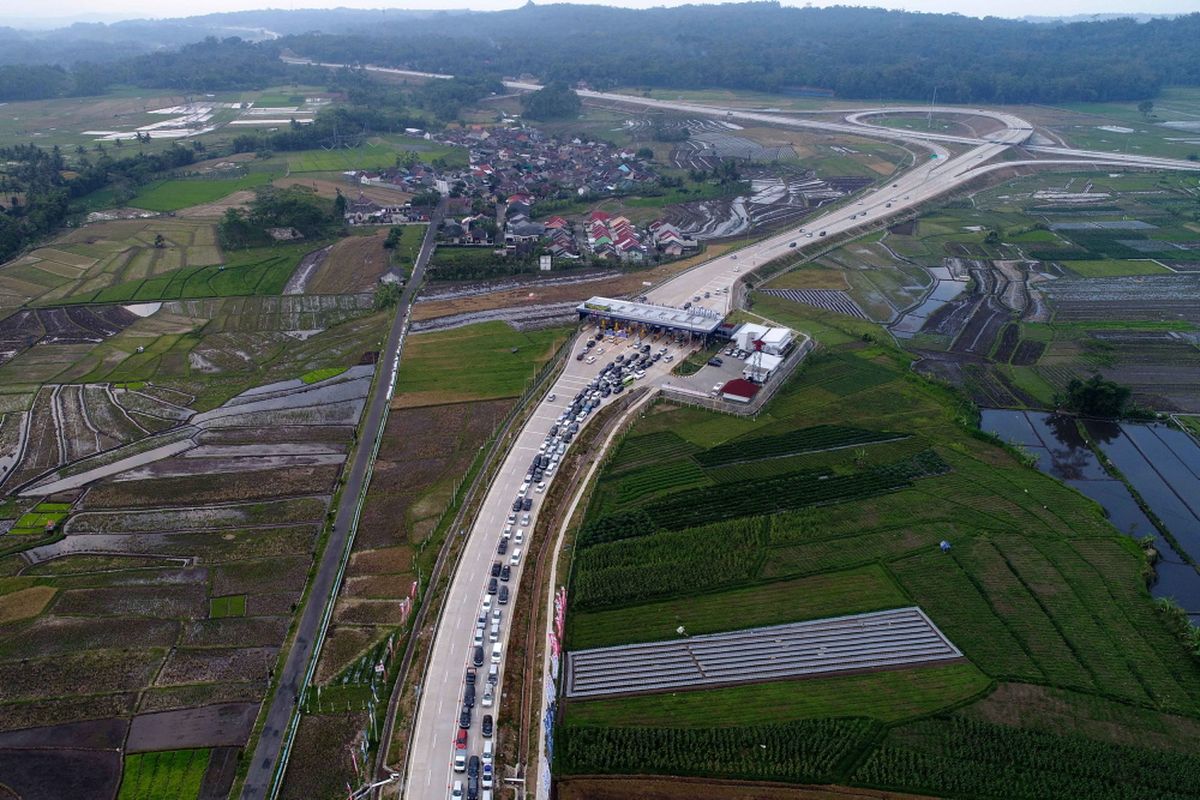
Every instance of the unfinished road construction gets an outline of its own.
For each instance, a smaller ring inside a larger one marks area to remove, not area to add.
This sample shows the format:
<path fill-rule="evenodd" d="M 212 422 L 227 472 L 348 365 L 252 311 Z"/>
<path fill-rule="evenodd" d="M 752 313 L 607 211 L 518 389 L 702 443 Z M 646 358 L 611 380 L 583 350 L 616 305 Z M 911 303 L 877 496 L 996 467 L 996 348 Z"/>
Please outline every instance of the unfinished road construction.
<path fill-rule="evenodd" d="M 568 653 L 567 697 L 582 698 L 684 689 L 800 677 L 858 670 L 884 669 L 963 657 L 961 653 L 917 606 L 898 609 L 650 643 L 597 648 Z"/>

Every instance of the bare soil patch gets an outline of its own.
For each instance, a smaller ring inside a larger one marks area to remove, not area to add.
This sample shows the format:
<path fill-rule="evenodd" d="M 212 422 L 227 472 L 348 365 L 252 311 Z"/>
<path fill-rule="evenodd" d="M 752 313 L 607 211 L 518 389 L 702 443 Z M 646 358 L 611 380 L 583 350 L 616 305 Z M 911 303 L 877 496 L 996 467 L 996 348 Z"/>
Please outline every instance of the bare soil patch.
<path fill-rule="evenodd" d="M 341 466 L 295 466 L 286 470 L 247 471 L 232 475 L 206 475 L 201 482 L 192 477 L 178 477 L 103 483 L 95 486 L 85 495 L 84 504 L 87 508 L 143 508 L 166 504 L 197 504 L 264 499 L 286 496 L 322 494 L 329 492 L 341 468 Z"/>
<path fill-rule="evenodd" d="M 195 219 L 218 219 L 223 216 L 228 209 L 245 206 L 254 199 L 255 193 L 251 190 L 239 190 L 219 200 L 190 207 L 177 212 L 177 217 Z"/>
<path fill-rule="evenodd" d="M 339 240 L 310 277 L 304 290 L 308 294 L 339 294 L 371 291 L 389 266 L 389 252 L 383 248 L 383 242 L 386 237 L 387 228 L 381 228 L 376 234 L 368 236 L 351 236 Z"/>
<path fill-rule="evenodd" d="M 64 798 L 114 798 L 120 782 L 121 758 L 117 751 L 100 751 L 52 749 L 36 750 L 19 749 L 15 750 L 0 750 L 0 775 L 3 781 L 0 792 L 6 789 L 22 800 L 60 800 Z"/>
<path fill-rule="evenodd" d="M 369 187 L 358 184 L 348 184 L 326 179 L 293 176 L 275 179 L 273 186 L 283 188 L 294 186 L 300 186 L 314 190 L 318 196 L 333 199 L 339 191 L 351 202 L 361 196 L 381 205 L 401 205 L 411 199 L 413 195 L 407 193 L 381 187 Z"/>
<path fill-rule="evenodd" d="M 242 648 L 234 649 L 175 650 L 169 657 L 156 679 L 155 684 L 160 686 L 228 681 L 237 682 L 242 681 L 265 680 L 268 669 L 274 665 L 279 648 Z"/>
<path fill-rule="evenodd" d="M 241 746 L 246 742 L 259 708 L 258 703 L 227 703 L 196 708 L 140 714 L 133 719 L 125 748 L 127 753 L 220 746 Z"/>

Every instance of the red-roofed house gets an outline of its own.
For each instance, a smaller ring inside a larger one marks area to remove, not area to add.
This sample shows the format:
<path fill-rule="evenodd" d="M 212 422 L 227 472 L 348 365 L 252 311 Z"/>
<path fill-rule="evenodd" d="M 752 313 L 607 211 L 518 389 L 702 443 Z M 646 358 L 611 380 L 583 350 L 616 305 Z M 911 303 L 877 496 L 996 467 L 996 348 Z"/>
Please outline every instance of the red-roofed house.
<path fill-rule="evenodd" d="M 756 395 L 760 389 L 760 386 L 748 380 L 741 378 L 729 380 L 722 388 L 721 393 L 723 398 L 734 402 L 749 403 Z"/>

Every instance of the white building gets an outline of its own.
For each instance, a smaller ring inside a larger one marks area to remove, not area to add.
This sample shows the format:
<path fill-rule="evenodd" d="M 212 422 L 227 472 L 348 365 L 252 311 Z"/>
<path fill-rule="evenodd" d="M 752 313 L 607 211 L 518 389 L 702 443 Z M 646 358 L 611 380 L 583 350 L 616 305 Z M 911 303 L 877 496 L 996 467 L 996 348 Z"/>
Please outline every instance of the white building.
<path fill-rule="evenodd" d="M 781 355 L 787 352 L 795 340 L 795 332 L 787 328 L 765 326 L 752 323 L 744 323 L 733 332 L 733 340 L 739 349 L 753 353 L 756 349 L 755 342 L 762 341 L 762 352 L 775 356 Z"/>
<path fill-rule="evenodd" d="M 743 377 L 747 380 L 762 384 L 766 382 L 784 360 L 782 356 L 770 354 L 764 351 L 760 353 L 753 353 L 746 361 L 743 371 Z"/>

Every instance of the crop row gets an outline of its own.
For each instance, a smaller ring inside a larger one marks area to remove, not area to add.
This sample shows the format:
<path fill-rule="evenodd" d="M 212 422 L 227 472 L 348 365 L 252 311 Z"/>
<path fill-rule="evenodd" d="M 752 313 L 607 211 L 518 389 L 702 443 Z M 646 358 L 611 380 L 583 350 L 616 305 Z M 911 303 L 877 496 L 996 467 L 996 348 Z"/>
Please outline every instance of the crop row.
<path fill-rule="evenodd" d="M 714 588 L 739 584 L 752 579 L 759 573 L 765 553 L 766 527 L 762 520 L 739 520 L 693 529 L 656 534 L 632 540 L 600 544 L 583 551 L 577 557 L 573 580 L 573 605 L 578 611 L 640 603 L 655 599 L 701 592 Z"/>
<path fill-rule="evenodd" d="M 1132 800 L 1139 798 L 1195 798 L 1200 795 L 1200 757 L 1100 742 L 1075 736 L 1062 736 L 957 718 L 925 720 L 894 730 L 885 745 L 872 753 L 854 776 L 854 782 L 921 790 L 942 796 L 973 798 L 1005 797 L 1014 800 L 1049 800 L 1053 798 L 1101 800 Z"/>
<path fill-rule="evenodd" d="M 637 436 L 632 436 L 625 439 L 617 450 L 609 467 L 611 474 L 666 460 L 688 455 L 696 451 L 697 447 L 672 431 L 659 431 Z"/>
<path fill-rule="evenodd" d="M 800 453 L 861 445 L 901 438 L 902 434 L 889 433 L 835 425 L 822 425 L 813 427 L 798 429 L 779 435 L 734 440 L 695 454 L 694 459 L 704 467 L 713 467 L 725 464 L 786 456 Z"/>
<path fill-rule="evenodd" d="M 665 774 L 814 783 L 832 781 L 849 755 L 862 748 L 877 731 L 877 724 L 859 719 L 801 721 L 787 724 L 698 729 L 633 727 L 615 728 L 567 727 L 561 732 L 560 769 L 567 774 Z"/>
<path fill-rule="evenodd" d="M 913 479 L 943 472 L 948 468 L 933 451 L 927 450 L 911 458 L 848 475 L 833 475 L 799 472 L 737 487 L 736 491 L 715 492 L 708 488 L 683 491 L 647 505 L 645 509 L 659 528 L 676 529 L 739 517 L 774 513 L 817 505 L 869 497 L 910 485 Z"/>
<path fill-rule="evenodd" d="M 710 480 L 696 463 L 690 459 L 682 458 L 644 466 L 625 474 L 615 481 L 615 501 L 621 505 L 630 504 L 648 496 L 676 489 L 687 488 L 709 484 Z"/>
<path fill-rule="evenodd" d="M 124 763 L 124 772 L 117 800 L 156 800 L 169 797 L 181 800 L 193 800 L 198 797 L 205 772 L 208 766 L 210 752 L 207 748 L 149 753 L 127 756 Z"/>

